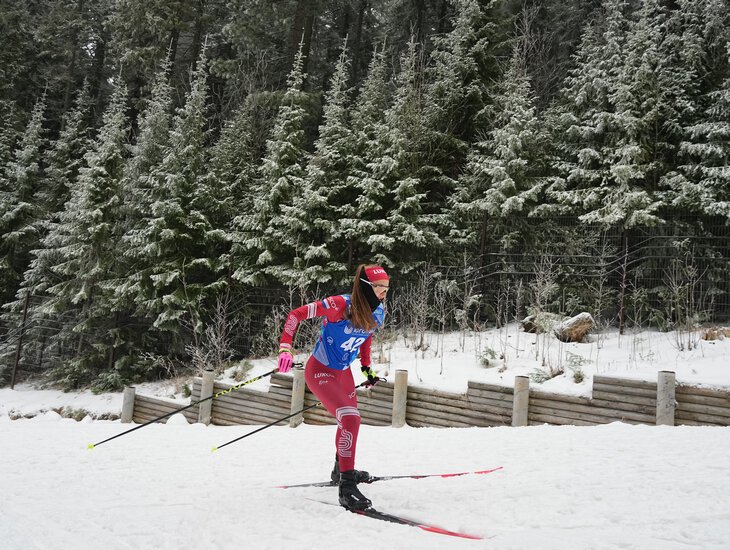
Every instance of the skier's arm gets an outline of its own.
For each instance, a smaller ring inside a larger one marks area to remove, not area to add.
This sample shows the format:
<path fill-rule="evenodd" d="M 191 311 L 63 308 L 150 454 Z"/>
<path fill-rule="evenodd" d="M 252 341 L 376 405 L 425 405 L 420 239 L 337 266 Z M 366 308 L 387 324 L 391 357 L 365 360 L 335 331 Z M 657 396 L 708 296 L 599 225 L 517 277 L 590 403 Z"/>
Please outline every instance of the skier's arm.
<path fill-rule="evenodd" d="M 360 362 L 363 368 L 369 368 L 371 361 L 372 333 L 360 347 Z"/>
<path fill-rule="evenodd" d="M 371 358 L 372 334 L 371 334 L 360 348 L 360 354 L 361 370 L 363 374 L 367 379 L 367 386 L 374 386 L 378 381 L 383 381 L 386 379 L 378 377 L 377 373 L 370 368 Z"/>
<path fill-rule="evenodd" d="M 291 351 L 292 343 L 299 324 L 302 320 L 325 316 L 330 321 L 334 322 L 342 319 L 346 305 L 345 300 L 340 296 L 333 296 L 320 301 L 310 303 L 292 310 L 288 316 L 280 340 L 279 351 Z"/>

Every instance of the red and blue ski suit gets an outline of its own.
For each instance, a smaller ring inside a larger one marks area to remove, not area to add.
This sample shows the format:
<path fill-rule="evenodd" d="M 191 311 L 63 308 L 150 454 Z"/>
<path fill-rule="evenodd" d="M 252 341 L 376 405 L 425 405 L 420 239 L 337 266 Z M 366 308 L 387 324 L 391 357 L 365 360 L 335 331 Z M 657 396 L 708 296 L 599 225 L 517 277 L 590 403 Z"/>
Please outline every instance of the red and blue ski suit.
<path fill-rule="evenodd" d="M 369 331 L 355 328 L 346 317 L 350 302 L 350 295 L 338 295 L 305 305 L 291 311 L 287 319 L 280 341 L 280 349 L 290 349 L 297 327 L 302 320 L 318 317 L 324 317 L 321 333 L 312 355 L 305 366 L 305 380 L 308 387 L 337 421 L 336 445 L 340 471 L 354 470 L 356 445 L 360 424 L 360 416 L 357 406 L 357 397 L 350 365 L 360 353 L 360 361 L 363 366 L 369 366 L 373 331 Z M 384 309 L 381 304 L 372 314 L 378 326 L 382 325 L 384 318 Z"/>

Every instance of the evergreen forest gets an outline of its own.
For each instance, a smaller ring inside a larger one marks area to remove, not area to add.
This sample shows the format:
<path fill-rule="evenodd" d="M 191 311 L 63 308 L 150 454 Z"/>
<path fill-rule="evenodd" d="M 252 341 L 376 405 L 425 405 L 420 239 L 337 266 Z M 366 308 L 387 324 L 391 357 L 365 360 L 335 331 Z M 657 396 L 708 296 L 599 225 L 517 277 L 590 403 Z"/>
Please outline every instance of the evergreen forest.
<path fill-rule="evenodd" d="M 0 14 L 0 386 L 18 375 L 37 375 L 66 389 L 117 390 L 130 383 L 172 375 L 187 368 L 224 367 L 234 360 L 274 352 L 287 309 L 333 293 L 347 292 L 358 263 L 381 263 L 392 275 L 387 338 L 399 330 L 473 330 L 543 312 L 567 315 L 589 310 L 600 326 L 676 328 L 730 320 L 730 3 L 720 0 L 2 0 Z M 299 335 L 302 351 L 317 327 Z"/>

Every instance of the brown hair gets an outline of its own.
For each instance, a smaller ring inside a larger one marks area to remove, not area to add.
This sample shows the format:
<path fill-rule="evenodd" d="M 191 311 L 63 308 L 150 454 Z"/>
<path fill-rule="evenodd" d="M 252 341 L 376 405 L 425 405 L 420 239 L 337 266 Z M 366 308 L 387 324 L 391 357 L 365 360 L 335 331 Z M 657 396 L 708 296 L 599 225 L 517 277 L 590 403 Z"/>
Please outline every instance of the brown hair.
<path fill-rule="evenodd" d="M 372 267 L 361 264 L 356 271 L 351 296 L 350 307 L 348 317 L 353 327 L 363 330 L 374 330 L 378 326 L 372 314 L 371 308 L 360 285 L 368 283 L 361 283 L 360 278 L 367 279 L 365 272 L 365 267 Z"/>

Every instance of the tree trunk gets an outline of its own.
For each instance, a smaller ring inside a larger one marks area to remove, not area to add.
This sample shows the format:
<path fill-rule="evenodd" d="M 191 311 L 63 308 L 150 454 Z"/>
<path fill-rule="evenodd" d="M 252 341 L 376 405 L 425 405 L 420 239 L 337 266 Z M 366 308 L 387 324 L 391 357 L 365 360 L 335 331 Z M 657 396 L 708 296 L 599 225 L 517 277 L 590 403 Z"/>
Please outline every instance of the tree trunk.
<path fill-rule="evenodd" d="M 174 74 L 174 63 L 176 59 L 179 41 L 179 29 L 176 29 L 171 32 L 170 38 L 168 55 L 170 64 L 168 79 Z"/>
<path fill-rule="evenodd" d="M 488 214 L 484 213 L 480 229 L 479 256 L 478 263 L 479 261 L 479 281 L 478 285 L 480 293 L 484 296 L 486 296 L 488 292 L 488 281 L 484 271 L 486 263 L 487 235 L 487 231 L 489 220 Z"/>
<path fill-rule="evenodd" d="M 480 228 L 479 254 L 482 268 L 484 264 L 484 257 L 486 253 L 487 230 L 488 224 L 489 219 L 487 214 L 484 214 Z"/>
<path fill-rule="evenodd" d="M 66 80 L 64 93 L 63 106 L 63 112 L 67 113 L 69 110 L 71 102 L 71 96 L 73 88 L 74 77 L 77 55 L 76 48 L 73 48 L 71 60 L 67 68 Z M 63 116 L 61 128 L 62 132 L 65 128 L 66 118 Z"/>
<path fill-rule="evenodd" d="M 98 38 L 94 51 L 94 58 L 91 82 L 90 83 L 90 91 L 94 106 L 94 119 L 100 119 L 100 116 L 103 111 L 103 107 L 101 100 L 102 85 L 104 81 L 104 70 L 106 50 L 106 42 L 107 36 L 106 33 Z"/>
<path fill-rule="evenodd" d="M 625 328 L 625 303 L 626 291 L 628 284 L 627 280 L 628 278 L 627 268 L 628 260 L 628 239 L 627 230 L 624 230 L 622 235 L 624 247 L 622 264 L 621 267 L 620 296 L 619 310 L 618 314 L 619 318 L 619 333 L 623 336 Z"/>
<path fill-rule="evenodd" d="M 340 41 L 344 39 L 349 36 L 349 34 L 352 16 L 352 6 L 348 3 L 346 3 L 343 8 L 342 15 L 339 24 L 339 32 L 338 34 L 341 40 Z"/>
<path fill-rule="evenodd" d="M 303 64 L 302 71 L 305 75 L 308 71 L 308 66 L 315 18 L 316 6 L 316 0 L 298 0 L 291 33 L 290 42 L 293 45 L 291 58 L 292 64 L 301 43 L 302 44 Z"/>
<path fill-rule="evenodd" d="M 65 113 L 69 111 L 71 103 L 71 97 L 74 86 L 74 76 L 76 69 L 76 65 L 78 54 L 78 44 L 79 34 L 77 29 L 69 39 L 69 48 L 71 52 L 71 59 L 67 67 L 66 82 L 64 93 L 63 108 L 63 112 Z M 83 0 L 78 0 L 77 7 L 77 17 L 81 17 L 84 9 Z M 65 125 L 65 117 L 62 121 L 62 125 L 61 130 L 63 130 Z"/>
<path fill-rule="evenodd" d="M 450 27 L 449 14 L 449 0 L 441 0 L 439 7 L 438 19 L 437 24 L 437 34 L 441 35 L 449 31 L 451 26 Z"/>
<path fill-rule="evenodd" d="M 351 85 L 356 85 L 359 81 L 362 62 L 362 52 L 363 48 L 362 41 L 363 29 L 366 12 L 370 8 L 368 0 L 360 0 L 351 46 L 352 58 Z"/>
<path fill-rule="evenodd" d="M 413 33 L 417 43 L 423 44 L 425 35 L 425 15 L 426 11 L 425 0 L 414 0 L 415 17 Z"/>
<path fill-rule="evenodd" d="M 109 360 L 107 369 L 110 373 L 114 368 L 114 364 L 116 360 L 115 353 L 115 339 L 112 334 L 109 350 Z M 115 312 L 113 328 L 114 327 L 115 332 L 119 327 L 119 312 Z"/>
<path fill-rule="evenodd" d="M 197 65 L 197 61 L 200 56 L 203 38 L 203 22 L 205 9 L 204 0 L 198 0 L 196 19 L 194 27 L 194 30 L 191 47 L 192 65 L 192 71 L 196 70 Z"/>
<path fill-rule="evenodd" d="M 36 363 L 38 370 L 43 370 L 43 364 L 45 357 L 44 353 L 46 349 L 47 345 L 47 336 L 44 334 L 41 339 L 41 342 L 37 358 Z"/>
<path fill-rule="evenodd" d="M 142 99 L 142 90 L 146 84 L 146 80 L 138 71 L 131 81 L 130 92 L 130 98 L 129 107 L 127 113 L 130 123 L 132 136 L 138 136 L 139 124 L 138 116 L 140 112 L 140 107 Z"/>

